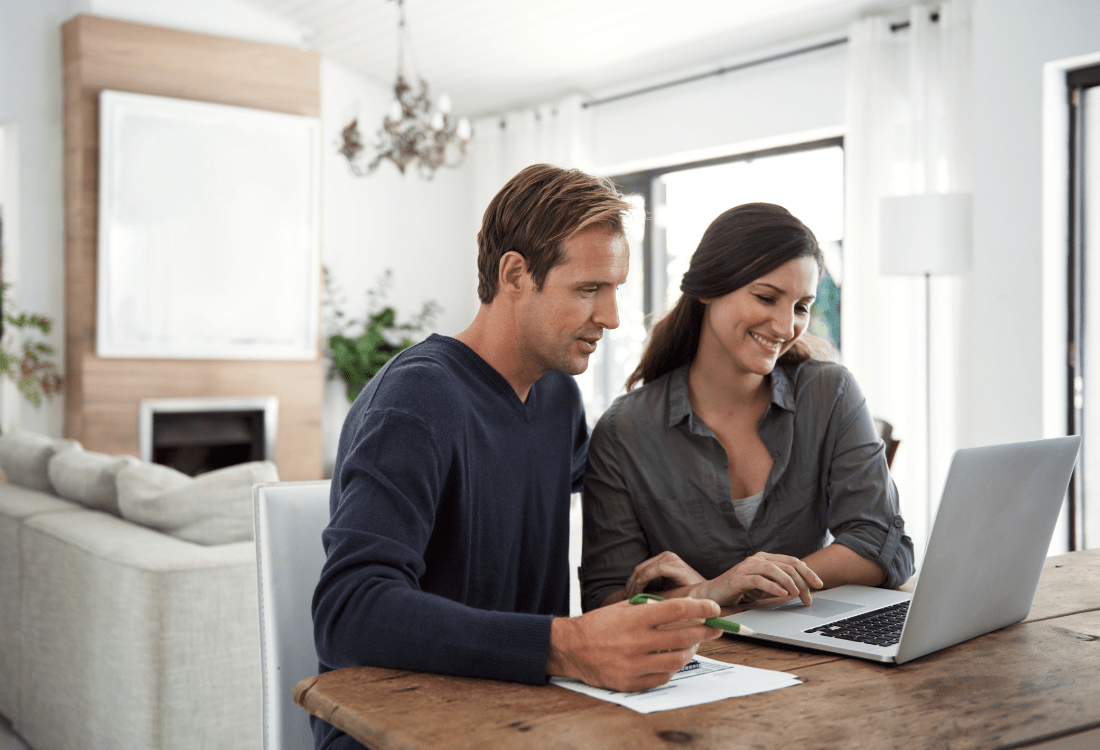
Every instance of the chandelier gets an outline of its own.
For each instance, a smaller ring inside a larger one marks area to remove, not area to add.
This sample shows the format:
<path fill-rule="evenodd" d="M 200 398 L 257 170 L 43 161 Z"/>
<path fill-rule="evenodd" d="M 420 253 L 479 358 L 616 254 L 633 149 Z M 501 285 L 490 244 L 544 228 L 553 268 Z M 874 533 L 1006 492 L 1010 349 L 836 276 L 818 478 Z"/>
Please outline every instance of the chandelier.
<path fill-rule="evenodd" d="M 357 117 L 342 129 L 338 152 L 347 158 L 353 175 L 364 176 L 373 173 L 385 159 L 392 161 L 403 175 L 409 165 L 414 163 L 422 177 L 430 180 L 440 166 L 456 167 L 460 164 L 467 150 L 472 133 L 469 121 L 464 117 L 455 122 L 450 114 L 450 98 L 445 94 L 441 95 L 433 110 L 427 82 L 418 75 L 419 84 L 415 89 L 404 76 L 405 49 L 409 52 L 411 70 L 416 69 L 411 37 L 406 23 L 403 0 L 396 0 L 399 12 L 398 37 L 398 60 L 394 99 L 371 144 L 364 144 Z M 369 150 L 372 156 L 365 154 Z"/>

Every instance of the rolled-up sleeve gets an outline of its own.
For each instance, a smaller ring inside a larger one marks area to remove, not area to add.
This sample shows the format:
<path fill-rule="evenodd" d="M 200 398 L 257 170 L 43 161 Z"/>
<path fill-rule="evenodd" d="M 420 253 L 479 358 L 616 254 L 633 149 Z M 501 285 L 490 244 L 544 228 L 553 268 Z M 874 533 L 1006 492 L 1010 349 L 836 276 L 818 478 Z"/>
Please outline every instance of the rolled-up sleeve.
<path fill-rule="evenodd" d="M 593 431 L 589 445 L 582 500 L 583 508 L 582 562 L 579 573 L 583 611 L 597 609 L 608 595 L 624 587 L 635 565 L 648 557 L 648 544 L 645 533 L 635 511 L 623 477 L 617 452 L 619 441 L 615 433 L 614 413 L 610 410 L 602 416 Z"/>
<path fill-rule="evenodd" d="M 907 581 L 914 572 L 913 544 L 905 530 L 900 510 L 897 489 L 889 473 L 882 443 L 878 436 L 862 393 L 854 379 L 845 371 L 844 385 L 838 391 L 826 439 L 830 457 L 826 486 L 828 505 L 828 526 L 836 542 L 877 563 L 885 572 L 884 587 L 895 588 Z"/>

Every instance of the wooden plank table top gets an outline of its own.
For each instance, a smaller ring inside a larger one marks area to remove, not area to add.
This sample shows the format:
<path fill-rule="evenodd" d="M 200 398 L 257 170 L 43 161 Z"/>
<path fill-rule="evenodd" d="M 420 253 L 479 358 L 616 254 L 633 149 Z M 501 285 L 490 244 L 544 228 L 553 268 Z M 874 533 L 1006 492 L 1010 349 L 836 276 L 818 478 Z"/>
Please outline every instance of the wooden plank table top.
<path fill-rule="evenodd" d="M 1100 727 L 1100 551 L 1050 558 L 1045 568 L 1032 612 L 1025 621 L 897 667 L 727 636 L 704 645 L 699 652 L 719 660 L 794 673 L 804 684 L 766 693 L 651 714 L 640 714 L 623 707 L 550 685 L 540 686 L 368 667 L 339 670 L 304 680 L 295 688 L 295 698 L 304 708 L 350 733 L 374 750 L 448 748 L 584 748 L 644 750 L 671 747 L 716 748 L 776 747 L 865 748 L 896 747 L 1005 748 L 1033 746 Z"/>
<path fill-rule="evenodd" d="M 1030 622 L 1100 609 L 1100 549 L 1076 552 L 1047 558 L 1032 607 L 1025 622 Z"/>

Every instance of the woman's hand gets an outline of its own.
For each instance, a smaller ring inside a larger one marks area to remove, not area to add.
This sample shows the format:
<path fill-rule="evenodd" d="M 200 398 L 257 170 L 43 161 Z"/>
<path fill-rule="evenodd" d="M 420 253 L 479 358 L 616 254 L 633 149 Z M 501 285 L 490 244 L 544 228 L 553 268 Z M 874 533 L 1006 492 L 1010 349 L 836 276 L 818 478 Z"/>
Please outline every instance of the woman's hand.
<path fill-rule="evenodd" d="M 669 585 L 663 588 L 672 589 L 704 583 L 706 579 L 698 573 L 673 552 L 665 551 L 640 563 L 635 567 L 625 587 L 625 598 L 629 598 L 639 593 L 643 593 L 649 584 L 659 579 L 668 579 Z"/>
<path fill-rule="evenodd" d="M 758 552 L 716 578 L 694 588 L 692 597 L 712 599 L 724 607 L 773 597 L 782 599 L 798 597 L 807 605 L 811 602 L 810 588 L 820 589 L 825 584 L 802 560 L 791 556 Z"/>
<path fill-rule="evenodd" d="M 811 602 L 810 590 L 823 588 L 823 582 L 813 570 L 800 559 L 785 555 L 758 552 L 714 579 L 708 581 L 673 552 L 665 551 L 638 564 L 634 569 L 624 589 L 610 595 L 604 603 L 609 604 L 644 592 L 647 586 L 660 578 L 668 582 L 661 592 L 666 597 L 691 597 L 713 600 L 723 607 L 767 599 L 790 599 L 798 596 L 806 605 Z"/>

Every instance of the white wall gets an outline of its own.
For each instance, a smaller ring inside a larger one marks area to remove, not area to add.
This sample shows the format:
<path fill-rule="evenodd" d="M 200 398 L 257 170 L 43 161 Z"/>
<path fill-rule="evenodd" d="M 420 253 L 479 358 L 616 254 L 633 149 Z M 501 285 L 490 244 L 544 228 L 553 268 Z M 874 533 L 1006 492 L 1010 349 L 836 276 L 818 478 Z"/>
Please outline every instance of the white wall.
<path fill-rule="evenodd" d="M 440 168 L 432 180 L 425 180 L 412 170 L 402 177 L 396 166 L 387 160 L 371 175 L 356 178 L 335 148 L 342 128 L 354 117 L 359 117 L 360 129 L 368 142 L 381 124 L 393 92 L 352 73 L 329 59 L 322 64 L 323 191 L 323 255 L 326 265 L 345 292 L 355 314 L 362 313 L 365 291 L 385 269 L 392 269 L 394 285 L 388 302 L 394 303 L 400 319 L 417 312 L 426 300 L 436 300 L 445 310 L 436 320 L 435 330 L 449 334 L 458 332 L 471 321 L 477 309 L 476 232 L 471 216 L 475 210 L 469 188 L 472 177 L 467 163 L 456 169 Z"/>
<path fill-rule="evenodd" d="M 76 0 L 1 0 L 0 5 L 0 123 L 6 133 L 2 200 L 5 206 L 5 238 L 4 279 L 13 284 L 13 291 L 20 309 L 52 316 L 58 325 L 48 340 L 63 356 L 63 260 L 61 80 L 61 24 L 82 8 Z M 60 397 L 36 410 L 9 388 L 0 389 L 6 428 L 18 423 L 29 429 L 61 435 L 63 416 Z"/>
<path fill-rule="evenodd" d="M 678 86 L 590 107 L 592 114 L 592 160 L 599 170 L 615 173 L 750 150 L 809 138 L 840 135 L 845 115 L 846 46 L 841 45 Z"/>
<path fill-rule="evenodd" d="M 1100 51 L 1100 9 L 1093 0 L 974 0 L 975 133 L 974 264 L 962 321 L 962 382 L 961 445 L 974 445 L 1042 438 L 1043 422 L 1041 253 L 1042 233 L 1041 181 L 1042 177 L 1042 66 L 1048 61 Z"/>
<path fill-rule="evenodd" d="M 289 22 L 273 15 L 246 1 L 237 0 L 118 0 L 82 0 L 82 12 L 105 17 L 202 33 L 288 46 L 302 46 L 304 41 L 304 30 Z"/>

